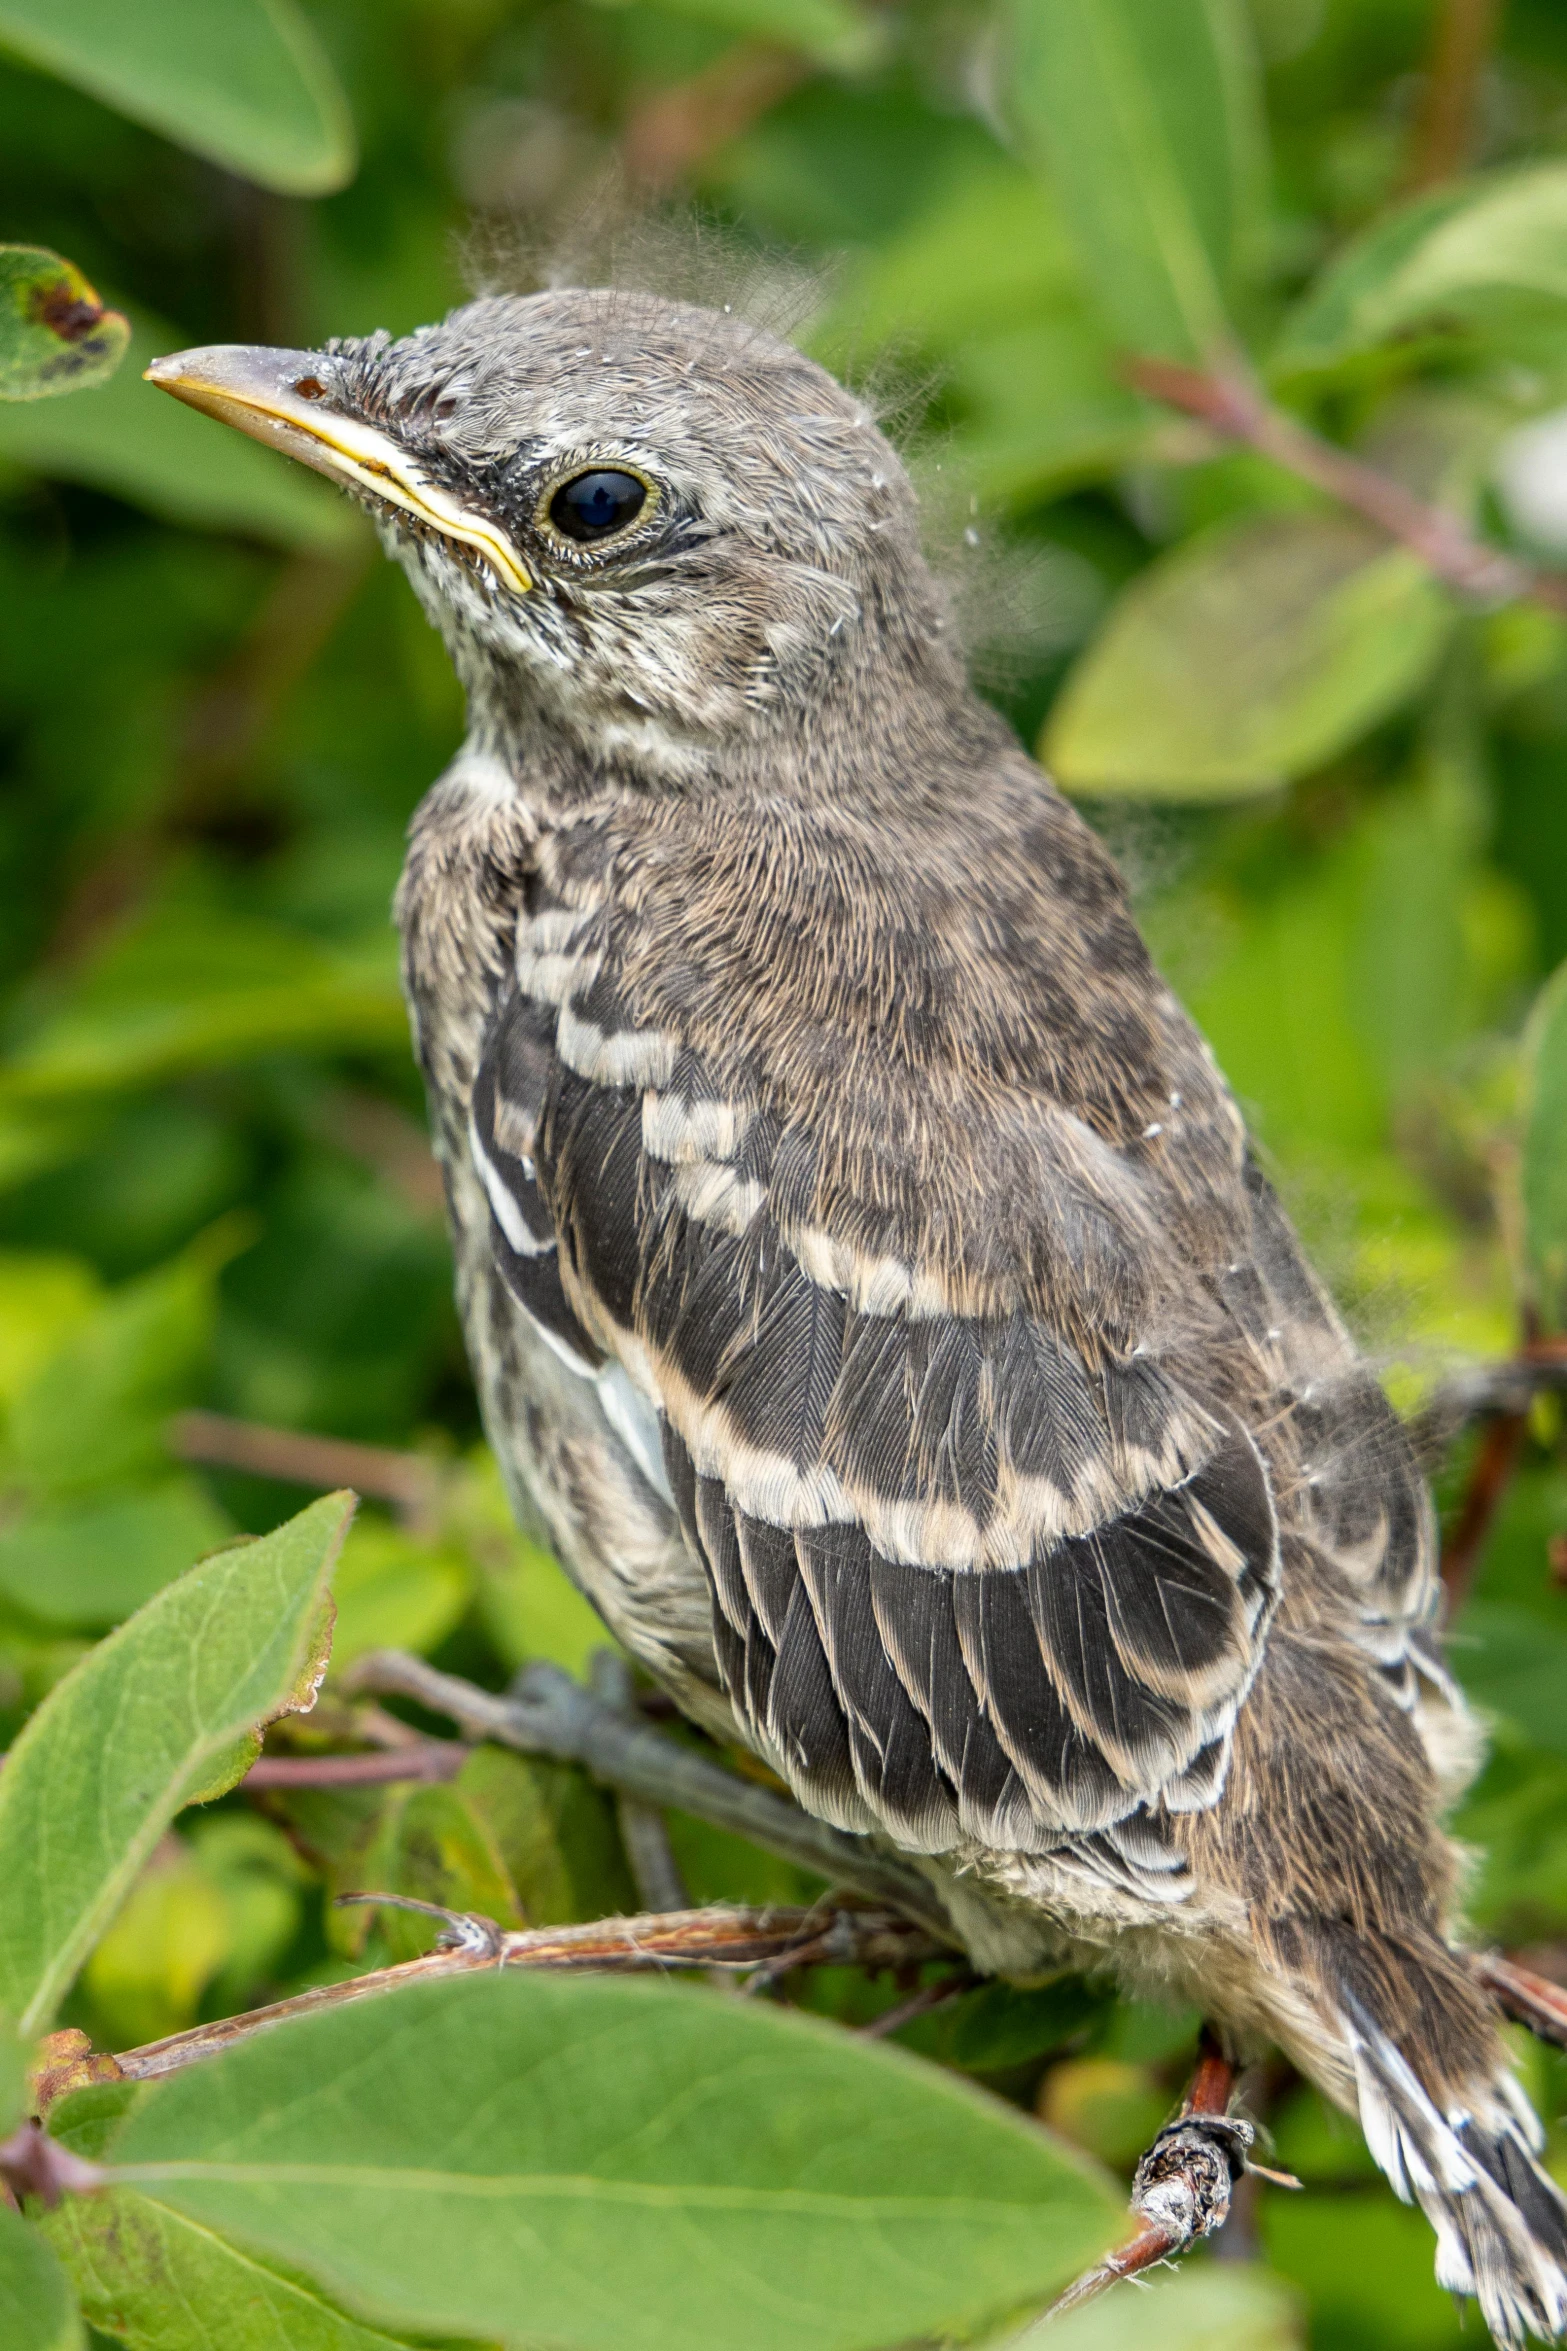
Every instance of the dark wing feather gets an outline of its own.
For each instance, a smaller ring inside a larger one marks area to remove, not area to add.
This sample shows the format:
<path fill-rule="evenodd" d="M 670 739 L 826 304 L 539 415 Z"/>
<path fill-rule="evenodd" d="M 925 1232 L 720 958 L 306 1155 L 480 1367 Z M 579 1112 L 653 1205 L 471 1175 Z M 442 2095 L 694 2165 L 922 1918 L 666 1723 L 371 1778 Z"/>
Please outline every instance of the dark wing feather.
<path fill-rule="evenodd" d="M 518 993 L 501 1008 L 474 1093 L 474 1144 L 496 1213 L 496 1245 L 526 1259 L 516 1292 L 530 1312 L 549 1314 L 586 1361 L 615 1354 L 636 1371 L 664 1419 L 664 1454 L 674 1506 L 710 1580 L 718 1667 L 750 1738 L 818 1814 L 934 1852 L 973 1842 L 1032 1854 L 1070 1851 L 1079 1867 L 1143 1886 L 1179 1877 L 1153 1814 L 1212 1802 L 1222 1784 L 1231 1726 L 1255 1673 L 1278 1582 L 1278 1540 L 1268 1476 L 1254 1443 L 1232 1414 L 1204 1404 L 1151 1352 L 1091 1361 L 1067 1336 L 1021 1308 L 978 1316 L 913 1290 L 909 1269 L 811 1225 L 819 1139 L 717 1081 L 674 1036 L 637 1027 L 599 931 L 572 957 L 573 923 L 555 906 L 517 968 L 548 997 Z"/>

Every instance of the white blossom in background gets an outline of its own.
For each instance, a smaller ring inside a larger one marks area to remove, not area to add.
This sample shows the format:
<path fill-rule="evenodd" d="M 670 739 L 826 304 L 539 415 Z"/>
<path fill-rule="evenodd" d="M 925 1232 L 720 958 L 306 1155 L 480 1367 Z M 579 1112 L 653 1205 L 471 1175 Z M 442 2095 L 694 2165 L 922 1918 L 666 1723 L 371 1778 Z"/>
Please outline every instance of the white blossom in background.
<path fill-rule="evenodd" d="M 1552 552 L 1567 552 L 1567 408 L 1539 418 L 1507 436 L 1496 453 L 1494 482 L 1508 521 L 1521 536 Z"/>

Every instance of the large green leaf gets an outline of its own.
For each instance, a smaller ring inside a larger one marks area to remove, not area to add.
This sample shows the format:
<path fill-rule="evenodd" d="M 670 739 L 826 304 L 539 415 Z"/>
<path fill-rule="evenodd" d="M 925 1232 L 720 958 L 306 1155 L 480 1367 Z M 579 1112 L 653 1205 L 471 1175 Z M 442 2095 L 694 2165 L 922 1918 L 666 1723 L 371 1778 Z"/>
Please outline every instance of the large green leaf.
<path fill-rule="evenodd" d="M 308 2281 L 286 2276 L 209 2229 L 128 2190 L 69 2198 L 43 2225 L 80 2296 L 87 2317 L 135 2351 L 276 2351 L 402 2351 L 394 2339 L 337 2311 Z"/>
<path fill-rule="evenodd" d="M 1261 246 L 1264 191 L 1264 145 L 1257 75 L 1243 8 L 1234 0 L 1010 0 L 1015 55 L 1007 101 L 1024 137 L 1048 167 L 1064 218 L 1078 243 L 1088 285 L 1117 339 L 1134 350 L 1184 358 L 1211 356 L 1236 339 L 1229 315 Z"/>
<path fill-rule="evenodd" d="M 0 2202 L 0 2342 L 10 2351 L 80 2351 L 84 2340 L 81 2320 L 65 2274 L 55 2256 L 37 2232 L 10 2205 Z"/>
<path fill-rule="evenodd" d="M 1287 320 L 1269 364 L 1285 375 L 1327 369 L 1388 340 L 1422 329 L 1469 327 L 1542 310 L 1567 320 L 1567 165 L 1556 163 L 1428 194 L 1375 224 L 1346 248 Z"/>
<path fill-rule="evenodd" d="M 1124 2226 L 1114 2187 L 1016 2113 L 916 2060 L 768 2006 L 652 1983 L 503 1975 L 421 1986 L 280 2028 L 153 2088 L 135 2104 L 107 2153 L 150 2200 L 304 2270 L 370 2322 L 586 2351 L 847 2351 L 969 2328 L 1058 2286 Z"/>
<path fill-rule="evenodd" d="M 239 532 L 273 543 L 328 551 L 351 548 L 363 540 L 363 524 L 346 500 L 287 460 L 161 394 L 141 378 L 148 361 L 190 340 L 177 329 L 126 304 L 132 331 L 127 364 L 87 399 L 0 404 L 0 458 L 35 472 L 112 492 L 164 519 L 193 526 Z"/>
<path fill-rule="evenodd" d="M 1142 2292 L 1115 2291 L 1058 2320 L 1038 2323 L 1002 2351 L 1273 2351 L 1299 2351 L 1305 2339 L 1298 2299 L 1288 2285 L 1252 2263 L 1221 2266 L 1209 2261 L 1157 2280 Z"/>
<path fill-rule="evenodd" d="M 1058 700 L 1043 747 L 1064 786 L 1083 792 L 1199 800 L 1239 797 L 1268 789 L 1329 759 L 1411 695 L 1432 669 L 1452 622 L 1448 603 L 1418 560 L 1348 516 L 1300 512 L 1250 517 L 1216 527 L 1149 566 L 1124 593 Z"/>
<path fill-rule="evenodd" d="M 0 244 L 0 401 L 29 401 L 97 385 L 111 375 L 124 355 L 129 337 L 129 325 L 121 313 L 105 308 L 79 270 L 48 249 Z"/>
<path fill-rule="evenodd" d="M 23 2031 L 40 2031 L 176 1811 L 219 1792 L 245 1769 L 257 1725 L 310 1704 L 324 1660 L 326 1585 L 352 1509 L 352 1497 L 333 1494 L 264 1539 L 226 1552 L 193 1569 L 88 1654 L 28 1721 L 0 1777 L 0 2002 L 18 2017 Z"/>
<path fill-rule="evenodd" d="M 1526 1246 L 1539 1308 L 1553 1329 L 1567 1325 L 1567 964 L 1562 965 L 1542 992 L 1530 1021 L 1526 1041 L 1527 1073 L 1527 1111 L 1521 1169 Z"/>
<path fill-rule="evenodd" d="M 310 24 L 292 0 L 156 0 L 156 5 L 126 6 L 123 0 L 0 0 L 0 44 L 196 152 L 266 187 L 297 194 L 319 194 L 345 185 L 356 165 L 353 128 L 341 89 Z"/>

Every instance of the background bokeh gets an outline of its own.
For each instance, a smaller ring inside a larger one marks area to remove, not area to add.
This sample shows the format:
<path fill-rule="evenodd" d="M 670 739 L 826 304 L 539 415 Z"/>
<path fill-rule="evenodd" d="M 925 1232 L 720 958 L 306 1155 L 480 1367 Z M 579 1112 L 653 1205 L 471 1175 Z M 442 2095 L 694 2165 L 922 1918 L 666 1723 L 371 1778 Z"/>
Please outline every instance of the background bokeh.
<path fill-rule="evenodd" d="M 1120 854 L 1159 958 L 1209 1034 L 1294 1214 L 1403 1410 L 1562 1320 L 1567 1023 L 1549 979 L 1567 956 L 1567 625 L 1547 594 L 1456 597 L 1288 469 L 1135 392 L 1117 354 L 1140 345 L 1191 360 L 1140 260 L 1138 219 L 1113 220 L 1041 9 L 973 1 L 309 0 L 308 15 L 353 121 L 357 166 L 327 80 L 311 151 L 229 123 L 205 135 L 172 55 L 130 99 L 83 55 L 63 62 L 0 4 L 0 236 L 66 253 L 132 322 L 132 358 L 104 389 L 0 407 L 0 1725 L 6 1737 L 85 1646 L 226 1533 L 276 1525 L 302 1491 L 257 1473 L 254 1434 L 176 1418 L 196 1411 L 420 1456 L 359 1466 L 367 1501 L 341 1573 L 338 1659 L 394 1641 L 495 1686 L 533 1655 L 583 1667 L 600 1636 L 540 1549 L 513 1534 L 480 1438 L 397 986 L 388 908 L 409 813 L 461 738 L 462 708 L 439 644 L 347 505 L 141 384 L 145 356 L 192 343 L 407 331 L 484 286 L 606 272 L 754 310 L 872 389 L 911 460 L 982 687 L 1046 755 Z M 1171 3 L 1168 24 L 1222 19 L 1226 96 L 1179 47 L 1155 89 L 1234 334 L 1289 411 L 1525 563 L 1567 562 L 1566 17 L 1558 0 L 1257 0 L 1231 14 Z M 612 1807 L 574 1771 L 518 1765 L 522 1782 L 227 1800 L 171 1836 L 89 1966 L 71 2016 L 114 2047 L 426 1946 L 422 1928 L 323 1909 L 330 1888 L 368 1882 L 535 1923 L 635 1906 Z M 1460 1811 L 1477 1933 L 1567 1967 L 1567 1485 L 1558 1401 L 1542 1393 L 1517 1436 L 1516 1468 L 1451 1652 L 1494 1725 L 1490 1762 Z M 1281 2069 L 1254 2087 L 1303 2195 L 1264 2188 L 1222 2248 L 1295 2280 L 1322 2351 L 1439 2351 L 1463 2324 L 1432 2282 L 1429 2232 L 1375 2178 L 1356 2134 Z M 1017 2100 L 1127 2172 L 1183 2080 L 1196 2025 L 1071 1982 L 1031 1995 L 979 1991 L 904 2030 L 903 2042 Z M 680 1819 L 672 1841 L 694 1899 L 793 1894 L 797 1872 Z M 903 1993 L 827 1974 L 789 1993 L 861 2022 Z M 1546 2114 L 1567 2110 L 1567 2067 L 1528 2045 L 1523 2069 Z M 1479 1439 L 1450 1449 L 1440 1491 L 1457 1509 Z M 331 1700 L 294 1741 L 345 1728 Z"/>

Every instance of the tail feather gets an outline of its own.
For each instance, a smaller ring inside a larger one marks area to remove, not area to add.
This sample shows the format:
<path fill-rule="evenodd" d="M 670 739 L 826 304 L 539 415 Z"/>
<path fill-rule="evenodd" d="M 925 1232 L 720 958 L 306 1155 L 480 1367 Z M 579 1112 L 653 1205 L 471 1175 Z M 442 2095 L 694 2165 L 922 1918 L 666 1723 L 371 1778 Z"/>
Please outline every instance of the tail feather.
<path fill-rule="evenodd" d="M 1512 2351 L 1530 2334 L 1555 2342 L 1567 2329 L 1567 2199 L 1535 2159 L 1542 2141 L 1538 2123 L 1511 2077 L 1503 2075 L 1467 2104 L 1440 2111 L 1400 2051 L 1356 1999 L 1346 1997 L 1342 2009 L 1343 2026 L 1354 2057 L 1363 2130 L 1374 2158 L 1401 2199 L 1418 2203 L 1438 2236 L 1436 2278 L 1445 2288 L 1476 2297 L 1494 2339 Z"/>

